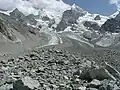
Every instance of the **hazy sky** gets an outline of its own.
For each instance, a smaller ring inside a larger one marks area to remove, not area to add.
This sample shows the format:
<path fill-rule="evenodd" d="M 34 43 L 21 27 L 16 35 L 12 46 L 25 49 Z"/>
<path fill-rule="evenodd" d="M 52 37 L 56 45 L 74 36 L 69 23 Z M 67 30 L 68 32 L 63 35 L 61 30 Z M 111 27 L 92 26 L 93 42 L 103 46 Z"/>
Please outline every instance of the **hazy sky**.
<path fill-rule="evenodd" d="M 71 4 L 75 3 L 74 2 L 78 5 L 85 10 L 87 10 L 89 12 L 93 13 L 97 13 L 105 15 L 109 15 L 113 13 L 118 9 L 116 8 L 120 8 L 119 7 L 120 0 L 64 0 L 64 2 Z"/>

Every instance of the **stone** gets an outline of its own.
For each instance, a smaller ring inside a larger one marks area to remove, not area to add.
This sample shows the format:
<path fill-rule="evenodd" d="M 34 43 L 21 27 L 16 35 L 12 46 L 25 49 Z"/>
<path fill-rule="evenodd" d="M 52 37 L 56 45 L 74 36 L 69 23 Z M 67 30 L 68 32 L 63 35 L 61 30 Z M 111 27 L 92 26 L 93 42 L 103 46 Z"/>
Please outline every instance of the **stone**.
<path fill-rule="evenodd" d="M 105 63 L 106 66 L 105 67 L 109 72 L 111 74 L 115 77 L 120 79 L 120 74 L 114 67 L 107 63 Z"/>
<path fill-rule="evenodd" d="M 91 68 L 93 63 L 95 63 L 88 60 L 84 60 L 81 66 L 83 67 L 87 67 Z"/>
<path fill-rule="evenodd" d="M 21 80 L 23 81 L 23 82 L 25 86 L 27 86 L 32 89 L 37 88 L 38 88 L 40 84 L 39 83 L 37 80 L 33 80 L 33 79 L 27 76 Z"/>
<path fill-rule="evenodd" d="M 25 58 L 22 56 L 17 57 L 21 60 L 23 60 Z"/>
<path fill-rule="evenodd" d="M 88 88 L 85 90 L 97 90 L 99 89 L 93 88 Z"/>
<path fill-rule="evenodd" d="M 101 86 L 100 85 L 99 90 L 120 90 L 120 89 L 116 83 L 116 81 L 111 80 L 107 80 L 107 79 L 100 82 L 102 83 Z"/>
<path fill-rule="evenodd" d="M 99 90 L 113 90 L 113 86 L 112 85 L 108 85 L 104 86 L 104 85 L 100 87 Z"/>
<path fill-rule="evenodd" d="M 100 80 L 109 79 L 116 80 L 115 77 L 110 74 L 106 69 L 102 68 L 98 69 L 94 69 L 89 72 L 89 74 L 92 79 L 96 79 Z"/>
<path fill-rule="evenodd" d="M 33 80 L 33 79 L 27 76 L 26 77 L 21 79 L 22 80 L 18 80 L 13 83 L 13 88 L 16 90 L 32 90 L 39 87 L 40 84 L 39 83 L 37 80 Z"/>
<path fill-rule="evenodd" d="M 120 86 L 119 88 L 115 83 L 113 90 L 120 90 Z"/>
<path fill-rule="evenodd" d="M 95 79 L 100 80 L 108 79 L 112 80 L 116 80 L 116 78 L 109 73 L 106 69 L 102 68 L 93 68 L 95 69 L 90 68 L 87 70 L 83 70 L 80 76 L 80 78 L 85 79 L 89 80 L 87 81 Z"/>
<path fill-rule="evenodd" d="M 86 31 L 83 33 L 83 37 L 89 40 L 93 39 L 92 38 L 92 35 L 90 31 Z"/>
<path fill-rule="evenodd" d="M 73 74 L 74 76 L 78 75 L 76 76 L 80 76 L 82 72 L 81 70 L 75 70 Z"/>
<path fill-rule="evenodd" d="M 28 87 L 29 86 L 24 86 L 23 82 L 21 81 L 23 80 L 18 80 L 14 82 L 13 85 L 13 89 L 16 90 L 33 90 Z"/>
<path fill-rule="evenodd" d="M 2 86 L 0 86 L 0 90 L 13 90 L 13 85 L 11 84 L 6 84 Z"/>
<path fill-rule="evenodd" d="M 107 90 L 105 87 L 101 86 L 98 90 Z"/>
<path fill-rule="evenodd" d="M 88 87 L 92 88 L 96 88 L 100 86 L 101 84 L 101 82 L 99 80 L 95 79 L 93 81 L 88 84 Z"/>
<path fill-rule="evenodd" d="M 86 87 L 82 86 L 83 87 L 79 87 L 78 90 L 86 90 Z"/>
<path fill-rule="evenodd" d="M 7 84 L 11 84 L 15 81 L 14 80 L 12 77 L 8 76 L 5 76 L 7 77 L 4 77 L 6 81 Z"/>
<path fill-rule="evenodd" d="M 9 61 L 7 60 L 0 60 L 1 65 L 2 64 L 5 64 Z"/>
<path fill-rule="evenodd" d="M 68 80 L 69 78 L 70 77 L 64 76 L 64 79 Z"/>

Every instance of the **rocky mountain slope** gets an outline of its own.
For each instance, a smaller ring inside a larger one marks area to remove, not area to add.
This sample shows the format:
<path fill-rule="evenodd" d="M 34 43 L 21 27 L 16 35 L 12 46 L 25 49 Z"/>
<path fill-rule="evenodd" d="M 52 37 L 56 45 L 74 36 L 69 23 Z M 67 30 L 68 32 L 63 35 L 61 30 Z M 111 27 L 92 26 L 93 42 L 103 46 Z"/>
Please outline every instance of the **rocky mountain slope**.
<path fill-rule="evenodd" d="M 112 55 L 112 53 L 107 55 L 106 51 L 102 53 L 106 56 L 106 60 L 104 62 L 98 57 L 97 56 L 99 52 L 93 53 L 97 55 L 91 57 L 86 55 L 80 55 L 80 53 L 74 54 L 68 52 L 68 51 L 52 46 L 54 47 L 37 48 L 30 52 L 24 56 L 20 56 L 16 58 L 8 59 L 7 61 L 1 60 L 0 65 L 1 65 L 0 90 L 74 90 L 99 90 L 103 89 L 108 90 L 119 90 L 120 88 L 120 84 L 119 77 L 120 79 L 120 74 L 114 67 L 107 63 L 106 63 L 109 57 L 109 55 Z M 110 50 L 107 52 L 111 52 Z M 97 62 L 96 64 L 96 60 L 98 60 Z M 119 67 L 118 65 L 118 69 L 119 71 Z"/>

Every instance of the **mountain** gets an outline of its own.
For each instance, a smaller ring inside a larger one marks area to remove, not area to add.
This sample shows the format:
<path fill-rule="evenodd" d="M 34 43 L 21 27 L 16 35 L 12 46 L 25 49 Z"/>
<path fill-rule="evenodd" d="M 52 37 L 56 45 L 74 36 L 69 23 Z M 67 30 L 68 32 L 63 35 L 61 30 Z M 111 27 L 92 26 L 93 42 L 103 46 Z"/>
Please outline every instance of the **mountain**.
<path fill-rule="evenodd" d="M 78 18 L 83 16 L 88 12 L 86 12 L 74 4 L 71 8 L 70 10 L 67 10 L 63 12 L 62 18 L 56 29 L 56 30 L 60 31 L 64 31 L 65 28 L 67 28 L 67 26 L 71 26 L 73 24 L 77 23 Z"/>
<path fill-rule="evenodd" d="M 91 14 L 90 12 L 86 11 L 75 4 L 71 5 L 65 4 L 63 0 L 20 0 L 18 1 L 13 1 L 18 5 L 9 5 L 12 9 L 6 9 L 9 7 L 2 7 L 0 13 L 0 90 L 120 90 L 120 58 L 120 14 L 118 11 L 112 15 L 108 16 L 104 16 L 99 14 Z"/>
<path fill-rule="evenodd" d="M 41 6 L 38 5 L 30 0 L 24 2 L 31 2 L 36 5 L 33 7 L 32 7 L 37 14 L 36 13 L 32 13 L 26 14 L 24 10 L 18 7 L 19 8 L 14 9 L 11 11 L 1 11 L 1 16 L 0 16 L 2 20 L 1 23 L 1 31 L 2 37 L 6 37 L 0 42 L 3 44 L 3 47 L 6 46 L 5 48 L 9 46 L 10 47 L 11 45 L 11 48 L 6 50 L 4 49 L 2 50 L 4 54 L 6 51 L 9 52 L 16 53 L 16 50 L 14 49 L 13 51 L 13 45 L 14 47 L 15 48 L 21 48 L 21 51 L 19 52 L 24 52 L 24 48 L 26 50 L 39 44 L 42 45 L 66 44 L 65 45 L 67 48 L 66 43 L 68 43 L 69 42 L 64 42 L 64 38 L 72 39 L 77 40 L 81 43 L 80 47 L 84 47 L 82 45 L 82 43 L 86 44 L 84 48 L 92 47 L 92 48 L 96 46 L 96 45 L 101 47 L 102 46 L 97 43 L 102 42 L 99 40 L 105 39 L 101 37 L 107 37 L 102 33 L 101 33 L 103 26 L 104 28 L 104 23 L 107 23 L 110 17 L 97 14 L 91 14 L 74 4 L 71 6 L 67 4 L 65 4 L 62 0 L 54 1 L 54 3 L 51 3 L 51 1 L 43 1 L 39 2 L 44 4 Z M 108 28 L 104 30 L 102 30 L 106 32 Z M 50 4 L 47 6 L 44 6 L 47 4 Z M 71 39 L 69 43 L 72 43 Z M 106 46 L 108 45 L 103 45 L 103 47 Z M 59 7 L 60 5 L 64 7 Z M 21 45 L 17 44 L 20 43 L 21 43 Z M 51 5 L 53 6 L 51 7 L 52 6 L 48 6 Z M 40 35 L 43 34 L 42 36 Z M 9 44 L 10 42 L 10 46 Z"/>

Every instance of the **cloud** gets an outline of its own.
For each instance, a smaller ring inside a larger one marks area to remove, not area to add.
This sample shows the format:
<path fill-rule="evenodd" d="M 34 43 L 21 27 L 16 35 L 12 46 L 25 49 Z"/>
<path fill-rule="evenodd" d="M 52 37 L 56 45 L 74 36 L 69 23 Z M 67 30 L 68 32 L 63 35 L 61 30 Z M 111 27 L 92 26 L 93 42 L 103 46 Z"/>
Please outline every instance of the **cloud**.
<path fill-rule="evenodd" d="M 6 10 L 10 10 L 16 7 L 19 2 L 19 0 L 0 0 L 0 9 Z"/>
<path fill-rule="evenodd" d="M 111 0 L 109 1 L 111 5 L 112 4 L 116 6 L 119 11 L 120 9 L 120 0 Z"/>
<path fill-rule="evenodd" d="M 63 2 L 62 0 L 56 1 L 58 0 L 0 0 L 0 9 L 5 10 L 12 10 L 16 8 L 17 8 L 25 14 L 29 14 L 33 13 L 34 14 L 38 14 L 38 10 L 34 9 L 36 8 L 41 9 L 41 8 L 50 9 L 47 11 L 52 10 L 53 11 L 58 10 L 62 10 L 69 7 L 65 7 L 68 6 L 64 3 Z"/>
<path fill-rule="evenodd" d="M 34 8 L 33 8 L 31 3 L 25 0 L 24 1 L 22 0 L 0 0 L 0 9 L 3 10 L 12 10 L 16 8 L 17 8 L 24 13 L 26 14 L 30 13 L 29 14 L 33 12 L 34 14 L 35 10 Z"/>

